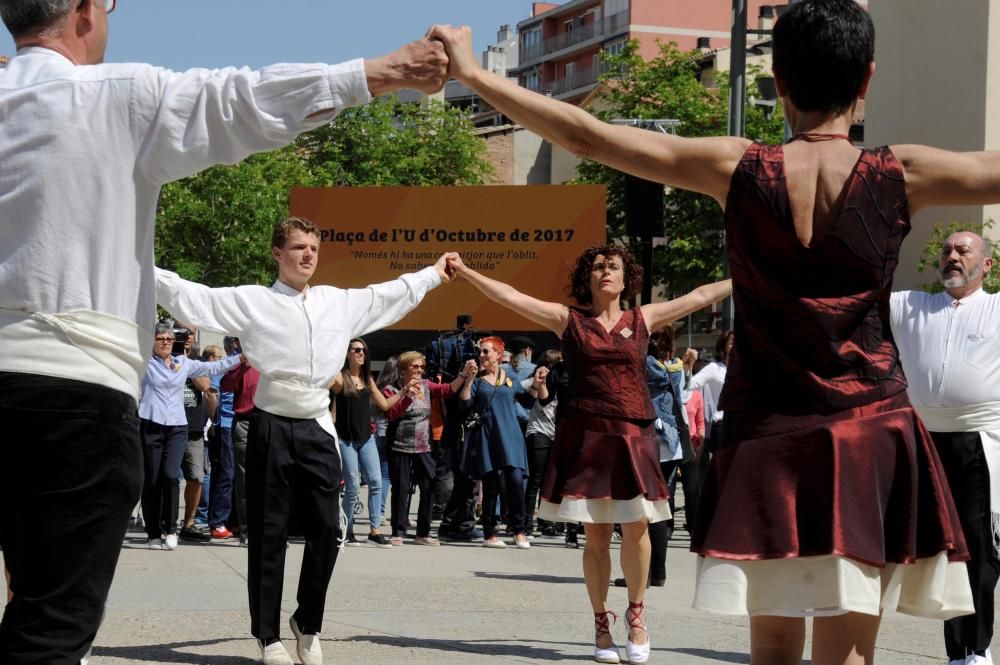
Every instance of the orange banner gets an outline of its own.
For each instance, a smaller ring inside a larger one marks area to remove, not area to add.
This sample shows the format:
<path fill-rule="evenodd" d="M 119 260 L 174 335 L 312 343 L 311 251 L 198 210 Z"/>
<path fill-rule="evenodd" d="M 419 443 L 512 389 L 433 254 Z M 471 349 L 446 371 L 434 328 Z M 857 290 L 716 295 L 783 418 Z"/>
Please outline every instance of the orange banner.
<path fill-rule="evenodd" d="M 386 187 L 358 188 L 295 188 L 291 194 L 291 214 L 313 220 L 322 230 L 320 259 L 313 283 L 360 287 L 389 280 L 432 264 L 445 251 L 458 251 L 468 266 L 540 299 L 568 303 L 565 289 L 570 268 L 578 255 L 588 247 L 605 242 L 605 187 L 588 185 L 552 186 Z M 475 328 L 496 330 L 540 330 L 539 326 L 487 300 L 469 284 L 460 282 L 433 290 L 419 307 L 393 328 L 419 330 L 451 329 L 458 314 L 471 314 Z"/>

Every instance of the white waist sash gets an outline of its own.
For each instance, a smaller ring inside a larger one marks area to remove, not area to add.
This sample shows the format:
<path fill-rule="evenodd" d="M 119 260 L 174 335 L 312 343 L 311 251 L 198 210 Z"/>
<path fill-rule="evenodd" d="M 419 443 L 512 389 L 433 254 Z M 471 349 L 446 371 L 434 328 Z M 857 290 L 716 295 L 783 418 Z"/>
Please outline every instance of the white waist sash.
<path fill-rule="evenodd" d="M 266 412 L 283 417 L 307 420 L 313 419 L 336 440 L 337 436 L 330 412 L 329 390 L 289 381 L 269 378 L 261 374 L 254 398 L 255 406 Z"/>
<path fill-rule="evenodd" d="M 914 406 L 928 430 L 943 432 L 969 432 L 996 431 L 1000 430 L 1000 402 L 988 402 L 961 407 L 936 407 Z"/>
<path fill-rule="evenodd" d="M 110 314 L 88 310 L 81 310 L 65 313 L 42 313 L 0 308 L 0 371 L 45 375 L 97 384 L 128 394 L 138 401 L 140 387 L 152 345 L 153 335 L 132 322 Z"/>
<path fill-rule="evenodd" d="M 929 431 L 936 432 L 979 432 L 989 472 L 990 488 L 990 505 L 994 546 L 998 558 L 1000 558 L 1000 402 L 988 402 L 961 407 L 932 407 L 914 406 Z"/>

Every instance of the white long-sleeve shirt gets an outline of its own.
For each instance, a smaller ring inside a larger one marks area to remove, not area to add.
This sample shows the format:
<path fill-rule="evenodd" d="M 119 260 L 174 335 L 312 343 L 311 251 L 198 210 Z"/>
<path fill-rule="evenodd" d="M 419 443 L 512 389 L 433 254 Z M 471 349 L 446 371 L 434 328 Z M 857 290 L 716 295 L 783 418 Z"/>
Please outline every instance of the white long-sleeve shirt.
<path fill-rule="evenodd" d="M 398 279 L 360 289 L 344 289 L 322 285 L 309 287 L 301 293 L 279 281 L 271 287 L 249 286 L 210 288 L 184 280 L 174 273 L 157 268 L 157 292 L 159 304 L 178 318 L 201 329 L 238 336 L 247 361 L 262 373 L 255 399 L 256 406 L 276 415 L 300 418 L 318 418 L 329 410 L 328 387 L 343 366 L 350 339 L 393 324 L 415 308 L 427 293 L 442 282 L 436 268 L 430 267 L 416 273 L 403 275 Z M 294 395 L 278 394 L 272 389 L 275 384 L 303 389 Z"/>
<path fill-rule="evenodd" d="M 725 381 L 727 370 L 726 365 L 720 362 L 712 362 L 705 366 L 692 377 L 685 388 L 688 391 L 701 390 L 703 395 L 705 408 L 705 416 L 706 436 L 710 435 L 713 424 L 721 421 L 724 415 L 723 411 L 718 410 L 718 404 Z"/>
<path fill-rule="evenodd" d="M 23 48 L 0 72 L 0 371 L 27 372 L 103 384 L 136 397 L 152 344 L 155 303 L 153 263 L 154 219 L 161 185 L 221 163 L 234 163 L 249 155 L 286 145 L 300 133 L 329 122 L 339 110 L 371 100 L 361 59 L 338 65 L 284 63 L 254 71 L 248 69 L 192 70 L 179 73 L 143 64 L 75 65 L 59 53 L 42 47 Z"/>
<path fill-rule="evenodd" d="M 890 302 L 891 326 L 908 384 L 908 394 L 912 404 L 919 410 L 923 407 L 963 407 L 991 402 L 1000 403 L 1000 294 L 987 294 L 981 289 L 957 301 L 946 292 L 931 294 L 920 291 L 902 291 L 892 293 Z"/>

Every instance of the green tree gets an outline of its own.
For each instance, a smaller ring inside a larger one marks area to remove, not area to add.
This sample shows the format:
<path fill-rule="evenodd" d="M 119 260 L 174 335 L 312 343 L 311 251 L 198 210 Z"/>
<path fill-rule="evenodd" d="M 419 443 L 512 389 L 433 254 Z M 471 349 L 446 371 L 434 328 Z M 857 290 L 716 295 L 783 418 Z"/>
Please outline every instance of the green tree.
<path fill-rule="evenodd" d="M 922 273 L 929 272 L 933 279 L 920 287 L 930 293 L 938 293 L 944 289 L 938 278 L 938 273 L 942 247 L 946 239 L 952 234 L 959 231 L 971 231 L 981 235 L 986 233 L 995 224 L 991 219 L 981 225 L 971 222 L 953 222 L 946 224 L 938 223 L 927 243 L 919 260 L 917 270 Z M 990 293 L 1000 292 L 1000 244 L 994 241 L 991 244 L 994 267 L 987 275 L 983 286 L 984 290 Z"/>
<path fill-rule="evenodd" d="M 638 42 L 630 42 L 620 55 L 610 56 L 607 61 L 609 73 L 603 77 L 606 91 L 594 116 L 607 121 L 617 118 L 673 119 L 680 120 L 679 135 L 693 137 L 726 135 L 728 128 L 728 77 L 716 74 L 713 86 L 707 86 L 702 83 L 699 51 L 681 52 L 674 43 L 660 44 L 660 54 L 646 62 L 638 54 Z M 678 295 L 699 284 L 721 277 L 722 249 L 724 233 L 723 214 L 717 203 L 709 197 L 678 189 L 669 189 L 665 198 L 664 229 L 667 244 L 654 250 L 654 284 L 659 284 L 667 297 Z M 586 160 L 578 168 L 579 182 L 606 184 L 608 188 L 608 238 L 626 243 L 635 255 L 639 254 L 638 241 L 625 235 L 624 176 L 620 171 Z M 759 107 L 748 105 L 746 112 L 746 136 L 769 143 L 782 142 L 783 124 L 780 106 L 770 119 Z M 759 96 L 755 81 L 757 72 L 750 71 L 747 96 Z"/>
<path fill-rule="evenodd" d="M 275 273 L 270 248 L 270 234 L 274 223 L 288 215 L 290 189 L 297 187 L 400 185 L 413 186 L 480 184 L 492 174 L 484 142 L 473 134 L 472 126 L 459 110 L 447 107 L 442 103 L 404 104 L 392 97 L 374 99 L 369 105 L 345 111 L 334 122 L 299 137 L 291 146 L 253 156 L 235 165 L 214 167 L 194 176 L 165 186 L 160 196 L 155 250 L 157 265 L 174 270 L 183 277 L 212 286 L 271 282 Z"/>

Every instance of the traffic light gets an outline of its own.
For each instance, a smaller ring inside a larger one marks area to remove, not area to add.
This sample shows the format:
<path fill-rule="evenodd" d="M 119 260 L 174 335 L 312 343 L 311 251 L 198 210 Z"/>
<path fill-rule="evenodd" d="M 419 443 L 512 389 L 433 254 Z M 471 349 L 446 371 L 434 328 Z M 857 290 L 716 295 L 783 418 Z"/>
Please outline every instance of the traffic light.
<path fill-rule="evenodd" d="M 626 174 L 625 179 L 625 210 L 627 235 L 634 237 L 651 237 L 663 235 L 664 185 Z"/>

